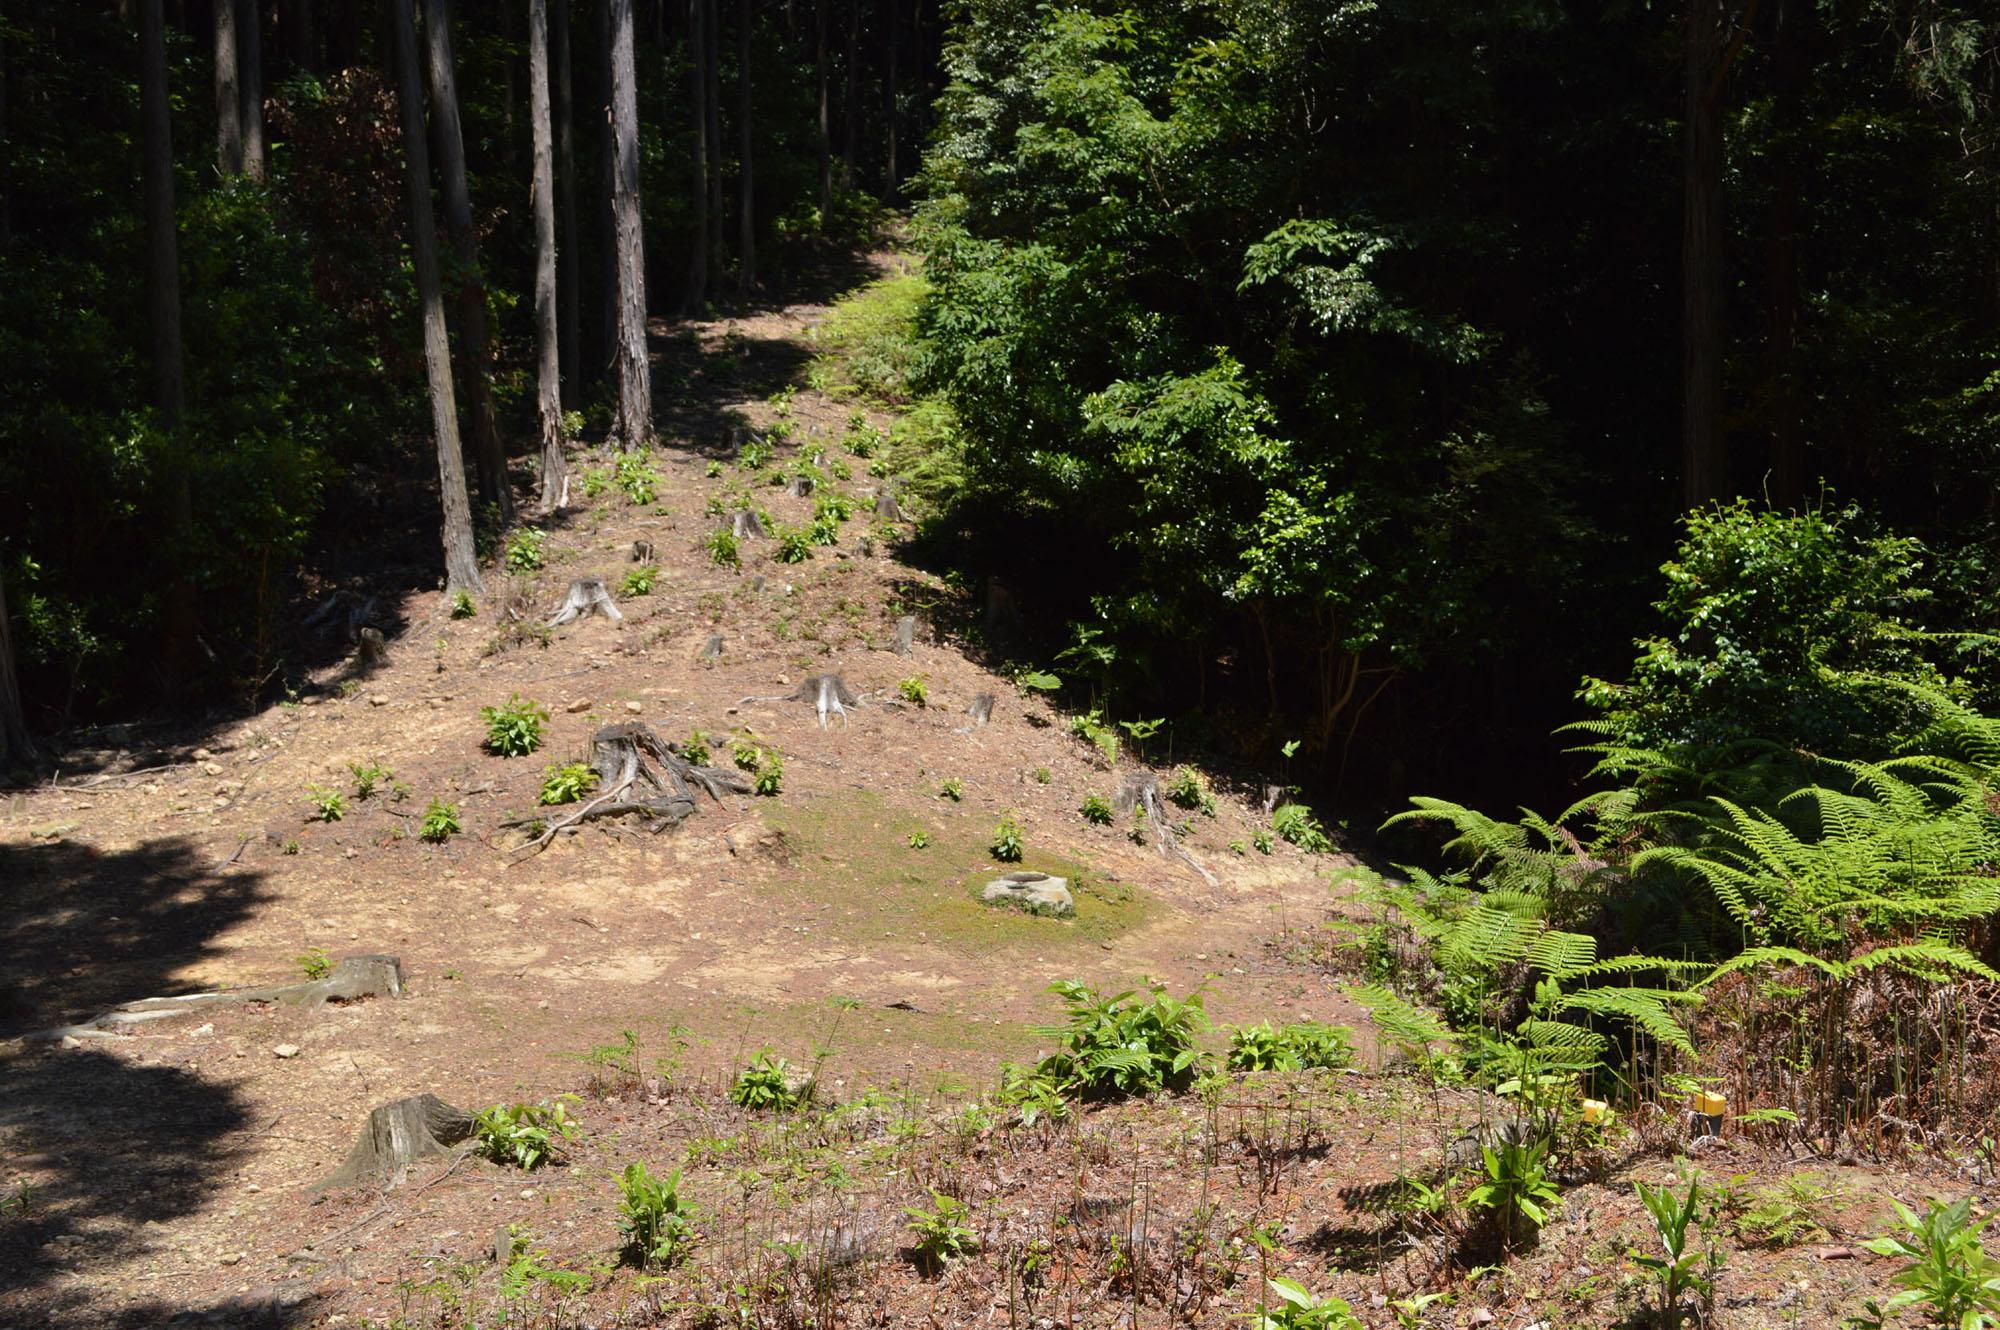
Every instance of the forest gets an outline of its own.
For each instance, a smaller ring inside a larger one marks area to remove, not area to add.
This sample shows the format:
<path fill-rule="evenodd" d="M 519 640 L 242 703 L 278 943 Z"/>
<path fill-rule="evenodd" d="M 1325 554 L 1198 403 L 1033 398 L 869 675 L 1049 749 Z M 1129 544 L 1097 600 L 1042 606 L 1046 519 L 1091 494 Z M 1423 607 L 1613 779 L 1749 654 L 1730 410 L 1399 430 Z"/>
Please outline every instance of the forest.
<path fill-rule="evenodd" d="M 472 843 L 534 860 L 598 835 L 616 857 L 644 853 L 586 820 L 640 812 L 656 829 L 743 795 L 766 828 L 770 881 L 883 849 L 1096 886 L 1085 936 L 1135 973 L 1151 876 L 1192 873 L 1211 892 L 1272 890 L 1278 938 L 1245 896 L 1175 939 L 1178 998 L 1057 976 L 1057 1053 L 1007 1065 L 965 1148 L 1005 1130 L 1050 1136 L 1073 1106 L 1150 1100 L 1244 1071 L 1301 1074 L 1352 1066 L 1351 1030 L 1267 1011 L 1287 973 L 1450 1113 L 1510 1118 L 1419 1204 L 1399 1160 L 1399 1326 L 1485 1324 L 1428 1318 L 1525 1258 L 1570 1179 L 1616 1173 L 1604 1123 L 1624 1114 L 1657 1166 L 1661 1103 L 1748 1143 L 1973 1185 L 1994 1170 L 2000 1079 L 2000 19 L 1972 0 L 0 0 L 0 786 L 21 828 L 75 826 L 64 790 L 192 767 L 288 727 L 320 845 L 289 823 L 246 823 L 217 880 L 254 844 L 321 889 L 341 864 L 381 854 L 381 900 Z M 1090 1319 L 1148 1282 L 1169 1324 L 1209 1324 L 1248 1279 L 1261 1330 L 1377 1325 L 1312 1285 L 1295 1237 L 1245 1219 L 1212 1289 L 1209 1256 L 1152 1272 L 1129 1230 Z M 0 846 L 18 921 L 0 949 L 0 1024 L 59 1004 L 41 955 L 98 869 L 60 857 L 70 830 Z M 1844 1288 L 1840 1311 L 2000 1325 L 1977 1222 L 1941 1199 L 1875 1253 L 1956 1242 L 1957 1293 Z M 912 1269 L 932 1278 L 1019 1236 L 982 1235 L 937 1159 L 890 1175 L 919 1178 Z M 1669 1236 L 1699 1199 L 1636 1187 L 1667 1253 L 1658 1307 L 1588 1324 L 1736 1324 Z M 606 759 L 607 727 L 518 791 L 465 765 L 527 755 L 586 715 L 635 727 Z M 842 1016 L 821 1039 L 810 1077 L 731 1068 L 729 1110 L 803 1111 Z M 298 739 L 308 710 L 364 701 L 378 751 Z M 453 707 L 482 716 L 462 764 L 416 755 L 420 721 Z M 241 780 L 173 808 L 173 835 L 247 816 Z M 640 721 L 689 677 L 688 739 L 664 743 Z M 995 735 L 1016 766 L 982 785 L 950 744 Z M 1219 1064 L 1199 1050 L 1211 993 L 1241 1017 Z M 512 1117 L 515 1140 L 564 1136 L 562 1098 Z M 758 705 L 811 703 L 812 733 L 789 736 L 750 718 Z M 857 659 L 931 652 L 926 670 L 865 685 Z M 755 1324 L 834 1324 L 764 1288 Z M 102 977 L 195 982 L 133 953 Z M 683 1259 L 655 1212 L 641 1270 Z M 850 721 L 932 727 L 839 748 Z M 941 868 L 884 882 L 881 892 L 965 886 Z M 1255 1215 L 1305 1153 L 1257 1177 Z M 665 1068 L 624 1100 L 671 1102 Z"/>

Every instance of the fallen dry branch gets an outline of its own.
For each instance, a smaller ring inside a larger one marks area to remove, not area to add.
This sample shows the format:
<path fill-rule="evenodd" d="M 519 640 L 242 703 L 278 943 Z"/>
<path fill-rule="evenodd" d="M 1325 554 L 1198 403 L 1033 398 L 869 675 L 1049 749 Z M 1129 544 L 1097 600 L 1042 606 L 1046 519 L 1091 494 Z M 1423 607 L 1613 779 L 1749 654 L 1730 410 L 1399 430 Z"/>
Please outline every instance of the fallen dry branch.
<path fill-rule="evenodd" d="M 699 789 L 721 804 L 725 793 L 747 794 L 751 787 L 738 772 L 690 763 L 675 744 L 665 742 L 643 722 L 622 722 L 600 728 L 592 738 L 591 765 L 599 779 L 600 793 L 566 816 L 548 823 L 526 847 L 539 851 L 561 833 L 587 821 L 637 812 L 651 817 L 650 830 L 655 832 L 680 823 L 697 811 Z M 531 818 L 506 821 L 502 826 L 520 826 L 543 819 Z"/>
<path fill-rule="evenodd" d="M 405 982 L 398 957 L 387 955 L 359 955 L 342 958 L 330 973 L 321 978 L 294 984 L 143 999 L 120 1005 L 86 1022 L 29 1033 L 20 1037 L 27 1042 L 58 1042 L 64 1038 L 109 1037 L 128 1027 L 186 1015 L 212 1007 L 250 1003 L 277 1003 L 315 1010 L 331 1002 L 348 1002 L 376 996 L 402 996 Z"/>

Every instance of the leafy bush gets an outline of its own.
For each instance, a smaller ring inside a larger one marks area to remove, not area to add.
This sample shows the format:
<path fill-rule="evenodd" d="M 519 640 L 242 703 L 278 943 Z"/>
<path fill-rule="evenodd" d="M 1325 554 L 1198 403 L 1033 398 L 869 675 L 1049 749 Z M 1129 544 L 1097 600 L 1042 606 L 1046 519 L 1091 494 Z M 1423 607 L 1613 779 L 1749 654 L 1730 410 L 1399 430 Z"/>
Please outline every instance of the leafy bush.
<path fill-rule="evenodd" d="M 505 566 L 510 572 L 531 573 L 545 566 L 545 550 L 546 534 L 542 529 L 531 527 L 521 527 L 514 532 L 508 541 L 505 554 Z"/>
<path fill-rule="evenodd" d="M 1233 1030 L 1228 1062 L 1229 1069 L 1243 1071 L 1266 1070 L 1292 1071 L 1343 1068 L 1352 1061 L 1352 1030 L 1309 1020 L 1274 1029 L 1267 1021 Z"/>
<path fill-rule="evenodd" d="M 814 1088 L 810 1079 L 798 1078 L 786 1060 L 766 1050 L 758 1053 L 731 1085 L 729 1095 L 731 1102 L 752 1110 L 788 1112 L 802 1108 L 812 1100 Z"/>
<path fill-rule="evenodd" d="M 571 803 L 581 798 L 598 784 L 598 774 L 588 763 L 574 762 L 565 764 L 552 764 L 545 768 L 545 776 L 538 799 L 539 804 L 547 806 Z"/>
<path fill-rule="evenodd" d="M 1333 848 L 1332 842 L 1307 805 L 1295 803 L 1286 803 L 1278 806 L 1272 813 L 1272 827 L 1279 837 L 1312 854 L 1330 853 Z"/>
<path fill-rule="evenodd" d="M 1110 825 L 1113 820 L 1113 810 L 1111 804 L 1100 795 L 1090 794 L 1084 799 L 1079 810 L 1080 814 L 1086 822 L 1096 825 Z"/>
<path fill-rule="evenodd" d="M 550 718 L 550 713 L 538 703 L 514 693 L 505 705 L 482 707 L 480 714 L 487 727 L 487 735 L 484 746 L 494 754 L 504 757 L 526 756 L 534 752 L 542 742 L 543 728 Z"/>
<path fill-rule="evenodd" d="M 660 480 L 647 452 L 635 450 L 620 453 L 615 463 L 613 482 L 633 505 L 643 505 L 653 503 Z"/>
<path fill-rule="evenodd" d="M 1064 1094 L 1103 1097 L 1152 1094 L 1164 1090 L 1181 1090 L 1191 1083 L 1200 1062 L 1194 1040 L 1209 1027 L 1200 992 L 1179 1000 L 1167 996 L 1164 985 L 1150 985 L 1147 999 L 1134 1001 L 1135 990 L 1105 997 L 1077 981 L 1063 979 L 1049 989 L 1063 999 L 1066 1007 L 1065 1024 L 1047 1032 L 1061 1038 L 1061 1047 L 1038 1063 L 1037 1073 L 1059 1086 Z"/>
<path fill-rule="evenodd" d="M 1273 1277 L 1266 1280 L 1268 1288 L 1278 1298 L 1275 1304 L 1260 1303 L 1251 1319 L 1252 1330 L 1365 1330 L 1364 1323 L 1354 1314 L 1350 1304 L 1336 1296 L 1316 1297 L 1297 1281 L 1282 1277 Z"/>
<path fill-rule="evenodd" d="M 340 821 L 346 812 L 346 799 L 342 793 L 329 787 L 314 783 L 307 786 L 307 796 L 314 807 L 317 820 L 329 823 Z"/>
<path fill-rule="evenodd" d="M 420 825 L 420 838 L 430 843 L 441 844 L 462 830 L 457 806 L 434 797 L 429 802 Z"/>
<path fill-rule="evenodd" d="M 393 770 L 377 762 L 372 761 L 365 763 L 349 763 L 349 770 L 355 780 L 355 795 L 357 799 L 364 801 L 370 798 L 380 783 L 393 777 Z"/>
<path fill-rule="evenodd" d="M 903 699 L 917 706 L 922 707 L 927 705 L 928 691 L 926 679 L 920 675 L 901 679 L 897 685 L 899 693 Z"/>
<path fill-rule="evenodd" d="M 477 604 L 470 593 L 462 589 L 452 593 L 450 617 L 455 620 L 470 619 L 477 615 Z"/>
<path fill-rule="evenodd" d="M 776 546 L 773 556 L 776 561 L 782 564 L 798 564 L 814 558 L 813 550 L 814 540 L 811 532 L 798 528 L 780 526 L 775 533 Z"/>
<path fill-rule="evenodd" d="M 732 531 L 726 528 L 717 528 L 706 538 L 705 547 L 713 563 L 718 566 L 741 569 L 740 543 Z"/>
<path fill-rule="evenodd" d="M 653 565 L 647 564 L 630 569 L 625 574 L 620 587 L 620 595 L 625 598 L 642 597 L 650 594 L 654 587 L 659 569 Z"/>
<path fill-rule="evenodd" d="M 1216 808 L 1214 799 L 1196 772 L 1182 767 L 1166 789 L 1167 798 L 1177 806 L 1190 810 L 1198 809 L 1211 816 L 1215 815 Z"/>
<path fill-rule="evenodd" d="M 754 774 L 752 782 L 754 793 L 760 796 L 773 797 L 781 792 L 784 776 L 783 760 L 775 753 L 767 753 Z"/>
<path fill-rule="evenodd" d="M 702 766 L 708 765 L 712 759 L 709 737 L 699 731 L 691 731 L 688 737 L 678 745 L 679 752 L 684 759 L 693 765 Z"/>
<path fill-rule="evenodd" d="M 976 1252 L 980 1246 L 977 1232 L 970 1226 L 971 1212 L 963 1201 L 932 1189 L 932 1208 L 906 1207 L 904 1212 L 909 1218 L 908 1229 L 912 1236 L 919 1261 L 928 1269 L 938 1269 L 948 1262 Z"/>
<path fill-rule="evenodd" d="M 1002 818 L 996 829 L 989 851 L 996 860 L 1003 862 L 1019 862 L 1023 856 L 1023 839 L 1021 829 L 1013 814 L 1009 813 Z"/>
<path fill-rule="evenodd" d="M 595 499 L 604 493 L 611 486 L 611 474 L 605 467 L 589 467 L 582 470 L 579 488 L 585 499 Z"/>
<path fill-rule="evenodd" d="M 313 946 L 294 959 L 307 979 L 311 981 L 323 978 L 332 972 L 333 962 L 324 948 Z"/>
<path fill-rule="evenodd" d="M 962 782 L 957 778 L 947 778 L 941 782 L 938 793 L 938 797 L 954 802 L 963 802 L 963 791 Z"/>
<path fill-rule="evenodd" d="M 907 843 L 911 849 L 925 849 L 931 845 L 932 839 L 928 831 L 918 830 L 910 833 L 907 839 Z"/>
<path fill-rule="evenodd" d="M 1947 1327 L 1989 1327 L 2000 1323 L 2000 1264 L 1985 1252 L 1980 1236 L 1993 1217 L 1972 1221 L 1970 1197 L 1947 1204 L 1933 1198 L 1921 1217 L 1898 1201 L 1891 1201 L 1905 1232 L 1873 1239 L 1861 1244 L 1874 1254 L 1900 1258 L 1910 1262 L 1891 1278 L 1902 1290 L 1883 1302 L 1878 1312 L 1891 1317 L 1911 1306 L 1927 1306 L 1936 1325 Z"/>
<path fill-rule="evenodd" d="M 560 1098 L 556 1102 L 497 1104 L 477 1113 L 474 1122 L 474 1135 L 477 1151 L 492 1161 L 525 1170 L 534 1170 L 559 1155 L 565 1143 L 575 1138 L 579 1131 Z"/>
<path fill-rule="evenodd" d="M 1705 1293 L 1713 1289 L 1712 1280 L 1700 1273 L 1701 1257 L 1691 1246 L 1687 1229 L 1695 1214 L 1700 1195 L 1699 1179 L 1690 1176 L 1685 1196 L 1676 1196 L 1669 1186 L 1650 1187 L 1640 1180 L 1633 1183 L 1653 1222 L 1661 1248 L 1661 1255 L 1653 1256 L 1634 1251 L 1630 1254 L 1635 1263 L 1652 1274 L 1659 1285 L 1661 1321 L 1669 1327 L 1679 1324 L 1682 1297 L 1685 1292 Z"/>
<path fill-rule="evenodd" d="M 670 1266 L 684 1253 L 694 1236 L 692 1208 L 678 1194 L 680 1174 L 677 1170 L 663 1178 L 651 1174 L 642 1161 L 630 1164 L 620 1177 L 620 1232 L 624 1237 L 624 1254 L 627 1260 L 642 1267 Z"/>
<path fill-rule="evenodd" d="M 1484 1178 L 1466 1197 L 1469 1207 L 1490 1211 L 1499 1222 L 1503 1246 L 1512 1247 L 1518 1239 L 1540 1229 L 1562 1197 L 1547 1169 L 1546 1160 L 1549 1143 L 1545 1138 L 1521 1142 L 1504 1141 L 1496 1146 L 1482 1146 Z M 1532 1228 L 1522 1230 L 1516 1221 L 1525 1219 Z"/>

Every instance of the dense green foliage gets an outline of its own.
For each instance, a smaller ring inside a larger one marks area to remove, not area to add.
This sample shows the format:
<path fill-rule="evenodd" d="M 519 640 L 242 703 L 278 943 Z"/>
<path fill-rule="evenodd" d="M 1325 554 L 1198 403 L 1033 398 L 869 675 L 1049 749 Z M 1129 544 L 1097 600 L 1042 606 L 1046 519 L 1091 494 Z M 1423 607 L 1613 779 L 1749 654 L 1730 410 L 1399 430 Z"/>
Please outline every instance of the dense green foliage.
<path fill-rule="evenodd" d="M 1194 712 L 1265 760 L 1286 717 L 1322 777 L 1347 772 L 1363 797 L 1421 771 L 1459 791 L 1490 783 L 1489 754 L 1516 780 L 1581 674 L 1608 674 L 1644 611 L 1629 589 L 1666 546 L 1680 495 L 1680 8 L 1271 1 L 1194 6 L 1128 0 L 1055 6 L 974 0 L 955 32 L 918 230 L 928 257 L 916 381 L 951 404 L 973 502 L 954 517 L 970 548 L 1005 550 L 1004 575 L 1092 635 L 1056 667 L 1112 708 Z M 1913 654 L 1901 631 L 1922 624 L 1920 571 L 1944 578 L 1960 608 L 1987 603 L 1994 585 L 1983 491 L 2000 454 L 1990 369 L 2000 338 L 2000 238 L 1991 231 L 1994 33 L 1966 7 L 1862 5 L 1764 7 L 1721 85 L 1727 125 L 1724 365 L 1728 486 L 1803 504 L 1821 476 L 1895 528 L 1924 532 L 1935 559 L 1855 518 L 1826 516 L 1772 614 L 1818 608 L 1794 622 L 1738 620 L 1762 639 L 1661 642 L 1617 709 L 1652 741 L 1740 737 L 1747 715 L 1774 701 L 1795 713 L 1765 737 L 1811 739 L 1868 725 L 1843 686 L 1778 696 L 1800 672 L 1876 670 Z M 1668 598 L 1730 614 L 1731 592 L 1704 577 L 1758 578 L 1759 520 L 1738 509 L 1707 518 L 1736 538 Z M 1037 567 L 1020 527 L 1061 532 Z M 1702 706 L 1715 735 L 1682 734 L 1696 693 Z"/>

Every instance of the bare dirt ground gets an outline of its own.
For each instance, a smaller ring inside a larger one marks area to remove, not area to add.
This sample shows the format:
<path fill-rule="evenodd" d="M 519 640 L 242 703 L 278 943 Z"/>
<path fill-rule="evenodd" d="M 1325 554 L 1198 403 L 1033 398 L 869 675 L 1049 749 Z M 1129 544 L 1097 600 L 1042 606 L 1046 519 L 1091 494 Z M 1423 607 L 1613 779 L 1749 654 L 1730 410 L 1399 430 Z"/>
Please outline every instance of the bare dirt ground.
<path fill-rule="evenodd" d="M 326 1009 L 228 1006 L 111 1037 L 0 1044 L 0 1324 L 607 1324 L 614 1320 L 754 1324 L 1229 1324 L 1249 1309 L 1267 1272 L 1350 1297 L 1372 1327 L 1398 1324 L 1395 1297 L 1448 1287 L 1412 1324 L 1605 1325 L 1632 1313 L 1641 1216 L 1626 1179 L 1671 1174 L 1668 1156 L 1616 1151 L 1570 1197 L 1535 1254 L 1475 1283 L 1439 1281 L 1466 1262 L 1372 1206 L 1369 1193 L 1434 1155 L 1476 1106 L 1373 1073 L 1237 1082 L 1227 1092 L 1091 1112 L 1069 1127 L 1009 1128 L 969 1103 L 1059 1015 L 1047 984 L 1071 977 L 1114 992 L 1148 977 L 1206 995 L 1216 1021 L 1362 1020 L 1328 975 L 1269 944 L 1324 919 L 1337 858 L 1231 850 L 1266 825 L 1247 792 L 1219 789 L 1215 817 L 1193 816 L 1188 846 L 1217 882 L 1077 810 L 1119 778 L 1040 698 L 991 672 L 948 627 L 969 613 L 962 593 L 899 560 L 894 538 L 862 542 L 874 480 L 848 458 L 859 514 L 808 562 L 779 564 L 771 539 L 746 542 L 740 571 L 708 557 L 712 498 L 746 492 L 785 526 L 804 526 L 814 507 L 725 459 L 732 424 L 770 425 L 773 393 L 801 379 L 822 305 L 657 329 L 663 436 L 653 503 L 608 490 L 547 523 L 546 568 L 515 578 L 496 568 L 477 617 L 455 620 L 441 591 L 410 596 L 386 665 L 193 737 L 85 756 L 99 772 L 13 794 L 0 817 L 0 1036 L 30 1033 L 148 995 L 286 982 L 309 951 L 399 955 L 410 993 Z M 534 815 L 545 764 L 582 759 L 598 726 L 641 719 L 665 737 L 747 738 L 783 756 L 782 791 L 706 804 L 683 827 L 654 835 L 635 819 L 590 824 L 534 855 L 505 821 Z M 582 1134 L 565 1165 L 525 1175 L 476 1158 L 425 1162 L 394 1186 L 319 1190 L 374 1105 L 427 1091 L 464 1108 L 578 1092 Z M 1732 1263 L 1716 1306 L 1724 1326 L 1830 1325 L 1888 1270 L 1841 1240 L 1875 1221 L 1886 1175 L 1845 1172 L 1818 1242 Z M 696 1257 L 665 1283 L 617 1266 L 615 1174 L 636 1158 L 675 1170 L 704 1216 Z M 736 1110 L 721 1089 L 764 1047 L 821 1070 L 835 1113 L 795 1121 Z M 1078 892 L 1072 921 L 981 905 L 996 825 L 1011 812 L 1024 835 L 1025 867 L 1067 875 Z M 637 540 L 657 551 L 651 594 L 621 597 L 622 623 L 593 618 L 534 640 L 506 615 L 545 616 L 574 576 L 624 577 Z M 973 1204 L 986 1256 L 935 1274 L 909 1258 L 902 1210 L 937 1188 Z M 543 751 L 510 760 L 484 752 L 480 710 L 520 694 L 551 712 Z M 801 388 L 778 464 L 815 445 L 836 461 L 853 404 Z M 824 731 L 806 703 L 759 701 L 831 670 L 864 699 Z M 1805 1165 L 1741 1144 L 1712 1170 L 1769 1182 Z M 510 1224 L 543 1274 L 505 1290 L 491 1253 Z M 432 798 L 456 805 L 464 831 L 440 846 L 414 835 Z M 313 785 L 345 792 L 344 817 L 316 820 Z M 372 797 L 357 798 L 351 763 L 390 768 Z M 922 624 L 910 657 L 889 650 L 904 613 Z M 898 681 L 922 677 L 928 705 L 899 704 Z M 966 713 L 981 692 L 997 699 L 984 727 Z"/>

